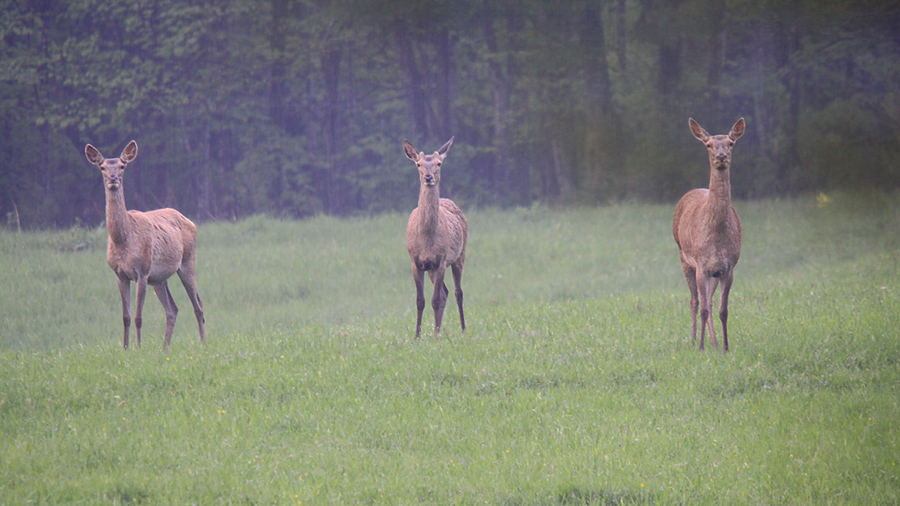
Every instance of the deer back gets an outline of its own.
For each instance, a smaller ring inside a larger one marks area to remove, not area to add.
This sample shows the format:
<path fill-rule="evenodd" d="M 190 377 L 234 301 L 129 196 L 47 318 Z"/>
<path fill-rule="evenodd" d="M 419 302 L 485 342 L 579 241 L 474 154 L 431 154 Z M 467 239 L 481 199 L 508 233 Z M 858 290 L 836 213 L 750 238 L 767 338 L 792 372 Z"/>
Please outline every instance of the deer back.
<path fill-rule="evenodd" d="M 127 212 L 128 232 L 124 242 L 115 242 L 111 236 L 108 242 L 107 258 L 109 266 L 118 274 L 132 280 L 136 280 L 142 275 L 148 275 L 148 282 L 155 285 L 164 281 L 180 269 L 185 258 L 194 254 L 196 243 L 196 225 L 174 209 L 167 208 L 146 212 L 132 210 Z"/>

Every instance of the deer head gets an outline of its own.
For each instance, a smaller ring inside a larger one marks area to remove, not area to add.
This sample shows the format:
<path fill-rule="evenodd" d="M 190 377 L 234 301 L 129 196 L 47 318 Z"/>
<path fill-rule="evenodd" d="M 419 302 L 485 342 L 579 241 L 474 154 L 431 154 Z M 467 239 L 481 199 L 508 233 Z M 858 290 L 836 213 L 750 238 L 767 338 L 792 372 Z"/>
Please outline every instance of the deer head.
<path fill-rule="evenodd" d="M 407 157 L 416 163 L 420 176 L 420 181 L 422 185 L 432 187 L 440 183 L 440 176 L 441 164 L 447 152 L 452 144 L 454 138 L 453 137 L 437 151 L 433 154 L 425 156 L 424 152 L 417 152 L 413 145 L 407 140 L 404 140 L 404 150 Z"/>
<path fill-rule="evenodd" d="M 706 145 L 709 154 L 710 166 L 718 170 L 725 170 L 730 167 L 732 150 L 735 141 L 743 135 L 745 127 L 744 118 L 740 118 L 733 126 L 728 135 L 720 135 L 710 136 L 707 131 L 700 126 L 695 120 L 689 117 L 689 126 L 694 136 L 699 140 Z"/>
<path fill-rule="evenodd" d="M 102 172 L 106 188 L 110 190 L 114 190 L 119 188 L 124 177 L 124 170 L 127 164 L 131 162 L 136 158 L 138 150 L 136 142 L 133 139 L 124 149 L 119 158 L 104 158 L 100 151 L 90 144 L 85 145 L 85 154 L 88 161 L 98 166 Z"/>

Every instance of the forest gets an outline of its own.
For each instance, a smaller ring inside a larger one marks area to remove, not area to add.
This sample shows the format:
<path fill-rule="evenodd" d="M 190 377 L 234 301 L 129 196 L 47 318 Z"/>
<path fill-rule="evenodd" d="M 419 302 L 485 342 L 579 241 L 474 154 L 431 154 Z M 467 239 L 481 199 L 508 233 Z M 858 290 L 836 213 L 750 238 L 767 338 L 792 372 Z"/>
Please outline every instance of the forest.
<path fill-rule="evenodd" d="M 690 134 L 687 118 L 692 117 L 713 134 L 724 133 L 742 116 L 748 129 L 733 152 L 732 187 L 735 198 L 758 199 L 843 189 L 900 188 L 900 6 L 897 2 L 837 0 L 199 0 L 0 0 L 0 211 L 5 229 L 41 229 L 102 224 L 105 204 L 100 174 L 83 156 L 88 142 L 110 157 L 118 155 L 129 140 L 137 140 L 141 154 L 127 170 L 126 203 L 135 210 L 174 206 L 195 221 L 234 220 L 261 214 L 283 218 L 407 212 L 415 206 L 418 182 L 413 165 L 402 155 L 403 138 L 429 153 L 454 136 L 441 191 L 465 208 L 547 205 L 590 205 L 634 201 L 672 203 L 688 189 L 707 185 L 708 167 L 705 151 Z"/>

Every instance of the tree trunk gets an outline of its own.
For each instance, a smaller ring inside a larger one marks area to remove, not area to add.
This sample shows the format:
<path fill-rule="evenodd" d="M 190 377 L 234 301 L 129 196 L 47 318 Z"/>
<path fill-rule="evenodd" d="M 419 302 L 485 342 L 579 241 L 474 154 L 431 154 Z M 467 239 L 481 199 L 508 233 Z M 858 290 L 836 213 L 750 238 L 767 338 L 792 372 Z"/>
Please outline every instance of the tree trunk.
<path fill-rule="evenodd" d="M 793 21 L 803 14 L 800 0 L 786 0 L 778 4 L 777 20 L 771 25 L 771 31 L 767 33 L 763 25 L 757 31 L 768 35 L 766 42 L 771 44 L 771 59 L 759 69 L 760 85 L 764 75 L 781 75 L 781 82 L 787 93 L 788 105 L 785 117 L 783 113 L 778 115 L 784 123 L 778 130 L 784 137 L 783 148 L 777 152 L 772 149 L 767 150 L 771 161 L 775 167 L 774 176 L 776 180 L 775 192 L 780 194 L 791 193 L 797 189 L 794 183 L 795 171 L 799 164 L 799 144 L 797 138 L 802 97 L 800 69 L 794 63 L 796 54 L 800 51 L 801 35 L 799 25 Z M 775 130 L 775 125 L 762 124 L 761 128 Z M 770 141 L 761 146 L 773 145 Z"/>
<path fill-rule="evenodd" d="M 195 143 L 191 142 L 191 130 L 185 117 L 181 116 L 180 121 L 182 136 L 182 144 L 187 160 L 197 160 L 197 170 L 192 172 L 193 186 L 196 204 L 192 211 L 197 219 L 205 219 L 212 216 L 210 209 L 211 190 L 210 173 L 210 121 L 208 117 L 199 119 L 203 124 L 198 134 L 199 140 Z M 167 195 L 172 196 L 175 190 L 165 183 Z M 164 201 L 164 205 L 173 205 Z"/>
<path fill-rule="evenodd" d="M 437 63 L 439 70 L 437 89 L 437 116 L 435 125 L 439 139 L 443 141 L 455 135 L 456 123 L 454 115 L 453 101 L 455 96 L 456 72 L 453 42 L 448 28 L 442 28 L 435 33 L 435 43 L 437 50 Z"/>
<path fill-rule="evenodd" d="M 214 218 L 212 211 L 211 199 L 212 195 L 211 188 L 210 172 L 211 166 L 211 150 L 210 143 L 211 139 L 210 128 L 210 119 L 206 118 L 203 122 L 203 130 L 201 133 L 201 157 L 200 169 L 197 174 L 197 217 L 201 219 Z"/>
<path fill-rule="evenodd" d="M 582 35 L 587 54 L 587 60 L 586 65 L 591 105 L 603 115 L 610 111 L 612 100 L 612 91 L 606 53 L 605 39 L 602 12 L 602 7 L 592 2 L 588 2 L 582 17 Z"/>
<path fill-rule="evenodd" d="M 410 134 L 413 138 L 426 139 L 430 138 L 430 133 L 427 121 L 427 107 L 425 94 L 422 84 L 422 78 L 416 60 L 412 41 L 406 25 L 401 21 L 397 22 L 396 36 L 399 56 L 406 83 L 405 83 L 410 123 L 414 128 Z"/>
<path fill-rule="evenodd" d="M 492 86 L 493 108 L 493 116 L 492 120 L 493 134 L 494 167 L 492 177 L 496 188 L 505 187 L 509 188 L 512 183 L 510 179 L 510 160 L 511 156 L 510 139 L 507 124 L 509 105 L 509 89 L 507 81 L 504 75 L 502 61 L 504 57 L 499 51 L 493 16 L 486 16 L 483 30 L 488 53 L 488 71 Z"/>
<path fill-rule="evenodd" d="M 667 95 L 674 91 L 680 78 L 682 68 L 681 63 L 681 41 L 679 37 L 674 38 L 660 43 L 658 48 L 659 60 L 658 68 L 659 72 L 658 77 L 658 90 L 663 95 Z"/>
<path fill-rule="evenodd" d="M 784 130 L 787 134 L 786 155 L 783 162 L 779 165 L 778 179 L 784 186 L 782 191 L 789 193 L 796 190 L 793 180 L 794 173 L 800 163 L 798 135 L 799 119 L 803 95 L 800 83 L 799 68 L 790 68 L 784 73 L 785 84 L 789 97 L 788 118 Z M 787 46 L 791 56 L 800 49 L 800 33 L 798 27 L 791 27 L 788 32 Z M 789 57 L 789 61 L 793 59 Z"/>
<path fill-rule="evenodd" d="M 628 67 L 627 44 L 628 37 L 626 12 L 626 0 L 618 0 L 616 8 L 616 41 L 616 51 L 620 72 L 625 73 Z"/>
<path fill-rule="evenodd" d="M 285 77 L 286 73 L 285 54 L 285 38 L 284 21 L 287 15 L 287 0 L 271 0 L 272 14 L 270 38 L 270 45 L 275 57 L 270 66 L 269 101 L 269 109 L 271 120 L 276 127 L 282 129 L 286 128 L 285 107 L 284 101 L 285 95 Z"/>
<path fill-rule="evenodd" d="M 710 50 L 710 61 L 707 76 L 707 85 L 710 109 L 713 118 L 719 119 L 722 112 L 720 104 L 721 88 L 721 78 L 724 65 L 725 25 L 721 19 L 725 14 L 726 6 L 724 0 L 711 0 L 707 11 L 709 15 L 707 26 L 710 31 L 708 43 Z"/>
<path fill-rule="evenodd" d="M 323 109 L 323 116 L 322 135 L 324 147 L 325 174 L 323 174 L 325 184 L 324 189 L 324 199 L 325 207 L 329 212 L 340 213 L 346 211 L 344 203 L 340 201 L 340 195 L 335 193 L 335 183 L 333 175 L 342 173 L 342 168 L 337 166 L 337 155 L 339 143 L 338 134 L 339 108 L 340 64 L 342 56 L 342 50 L 339 46 L 335 45 L 325 51 L 320 60 L 323 73 L 326 98 Z"/>

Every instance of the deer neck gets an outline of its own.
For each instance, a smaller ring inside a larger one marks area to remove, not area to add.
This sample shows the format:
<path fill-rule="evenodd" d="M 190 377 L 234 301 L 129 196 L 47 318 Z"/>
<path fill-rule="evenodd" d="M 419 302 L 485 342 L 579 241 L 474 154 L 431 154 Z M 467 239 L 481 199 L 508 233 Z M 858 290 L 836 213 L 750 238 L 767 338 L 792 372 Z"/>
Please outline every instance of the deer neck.
<path fill-rule="evenodd" d="M 431 236 L 436 234 L 439 227 L 440 207 L 439 184 L 432 186 L 421 185 L 418 203 L 418 217 L 419 233 Z"/>
<path fill-rule="evenodd" d="M 708 200 L 707 204 L 708 216 L 712 225 L 722 226 L 727 222 L 732 205 L 731 200 L 730 177 L 729 169 L 720 170 L 713 168 L 710 177 Z"/>
<path fill-rule="evenodd" d="M 110 240 L 118 244 L 124 243 L 128 234 L 129 224 L 128 219 L 129 217 L 125 206 L 123 189 L 121 186 L 114 190 L 106 189 L 106 219 Z"/>

